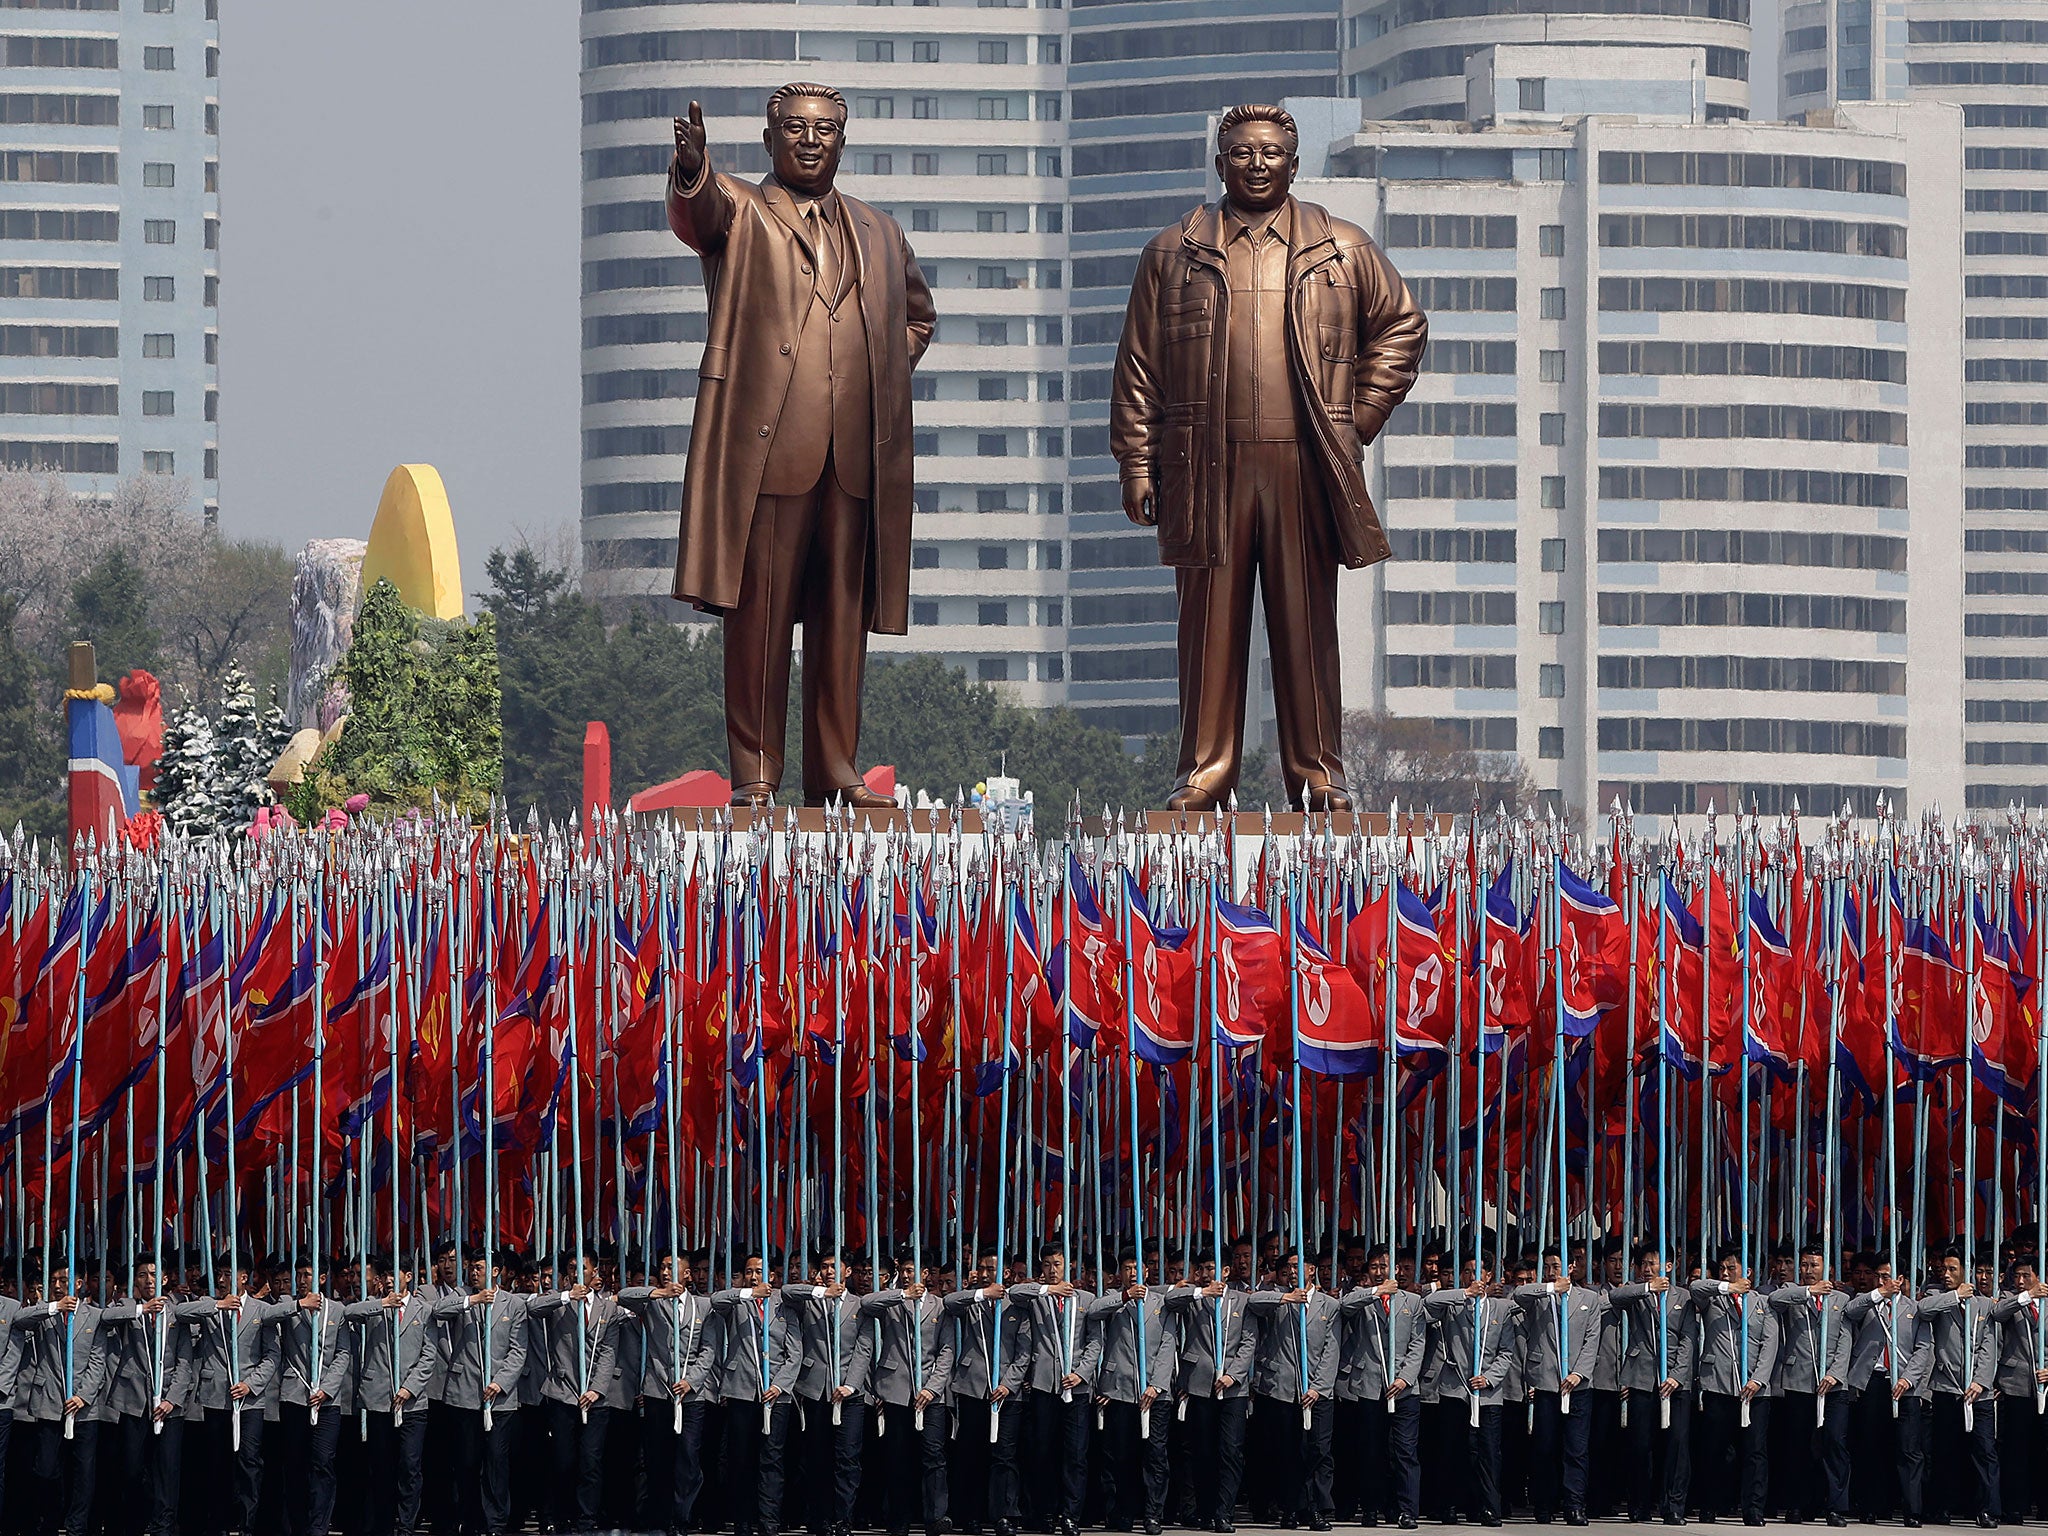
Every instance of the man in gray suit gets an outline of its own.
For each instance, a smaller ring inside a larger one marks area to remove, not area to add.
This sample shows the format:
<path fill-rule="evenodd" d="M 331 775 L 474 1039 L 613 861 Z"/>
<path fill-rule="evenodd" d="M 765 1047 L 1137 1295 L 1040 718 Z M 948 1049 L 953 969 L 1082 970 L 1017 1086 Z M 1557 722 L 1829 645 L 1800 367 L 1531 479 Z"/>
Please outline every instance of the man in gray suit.
<path fill-rule="evenodd" d="M 1512 1361 L 1514 1306 L 1492 1282 L 1492 1270 L 1483 1259 L 1463 1263 L 1463 1288 L 1440 1287 L 1423 1298 L 1425 1310 L 1437 1324 L 1450 1365 L 1439 1388 L 1448 1400 L 1457 1404 L 1459 1437 L 1451 1449 L 1450 1466 L 1461 1494 L 1455 1505 L 1485 1526 L 1499 1526 L 1503 1507 L 1500 1490 L 1502 1398 Z"/>
<path fill-rule="evenodd" d="M 1092 1388 L 1100 1357 L 1100 1336 L 1086 1316 L 1096 1297 L 1067 1280 L 1064 1250 L 1058 1243 L 1047 1242 L 1039 1252 L 1039 1280 L 1010 1287 L 1010 1298 L 1026 1305 L 1030 1361 L 1026 1381 L 1026 1444 L 1031 1464 L 1029 1483 L 1032 1496 L 1056 1536 L 1077 1536 L 1086 1484 Z"/>
<path fill-rule="evenodd" d="M 666 1255 L 658 1263 L 655 1286 L 627 1287 L 619 1293 L 620 1306 L 641 1318 L 648 1349 L 641 1428 L 641 1448 L 647 1498 L 646 1522 L 649 1528 L 678 1536 L 689 1530 L 703 1482 L 702 1456 L 707 1424 L 717 1402 L 724 1323 L 707 1298 L 684 1283 L 691 1271 L 680 1255 Z"/>
<path fill-rule="evenodd" d="M 999 1404 L 1020 1399 L 1029 1365 L 1028 1309 L 1018 1305 L 1002 1305 L 1007 1295 L 996 1250 L 991 1244 L 978 1255 L 971 1286 L 949 1294 L 943 1302 L 954 1333 L 955 1359 L 952 1382 L 956 1428 L 949 1460 L 949 1500 L 958 1528 L 977 1536 L 984 1519 L 992 1520 L 998 1536 L 1013 1536 L 1020 1511 L 1017 1456 L 1022 1418 L 1021 1406 L 1003 1412 Z M 997 1430 L 989 1433 L 992 1415 Z"/>
<path fill-rule="evenodd" d="M 1932 1377 L 1931 1464 L 1934 1474 L 1928 1514 L 1941 1525 L 1968 1510 L 1987 1528 L 1997 1525 L 2000 1513 L 1995 1419 L 1998 1328 L 1990 1316 L 1997 1298 L 1981 1294 L 1964 1276 L 1963 1254 L 1952 1248 L 1943 1253 L 1934 1283 L 1920 1301 L 1921 1315 L 1932 1320 L 1935 1349 Z M 1963 1484 L 1965 1462 L 1971 1470 L 1973 1487 Z"/>
<path fill-rule="evenodd" d="M 850 1294 L 843 1283 L 838 1257 L 826 1251 L 813 1258 L 810 1282 L 784 1285 L 781 1296 L 798 1319 L 802 1340 L 802 1365 L 795 1391 L 803 1412 L 798 1459 L 811 1498 L 830 1513 L 823 1523 L 828 1536 L 847 1536 L 859 1492 L 875 1329 L 861 1326 L 861 1299 Z"/>
<path fill-rule="evenodd" d="M 603 1489 L 604 1449 L 613 1412 L 600 1385 L 610 1375 L 617 1346 L 619 1306 L 614 1296 L 600 1292 L 598 1257 L 586 1253 L 579 1266 L 575 1254 L 564 1254 L 557 1273 L 574 1278 L 569 1287 L 532 1296 L 526 1304 L 529 1320 L 539 1319 L 546 1349 L 539 1389 L 552 1453 L 553 1495 L 558 1504 L 573 1492 L 573 1515 L 569 1521 L 556 1520 L 558 1530 L 566 1523 L 577 1532 L 595 1531 Z"/>
<path fill-rule="evenodd" d="M 1360 1324 L 1350 1340 L 1353 1351 L 1343 1362 L 1351 1401 L 1359 1405 L 1352 1420 L 1360 1440 L 1345 1450 L 1361 1466 L 1365 1522 L 1373 1525 L 1383 1516 L 1395 1519 L 1403 1529 L 1415 1528 L 1420 1498 L 1420 1396 L 1416 1390 L 1427 1349 L 1428 1324 L 1420 1294 L 1402 1289 L 1392 1274 L 1389 1250 L 1383 1243 L 1368 1251 L 1365 1284 L 1344 1294 L 1339 1314 Z"/>
<path fill-rule="evenodd" d="M 943 1302 L 920 1282 L 916 1260 L 908 1249 L 898 1255 L 894 1287 L 871 1294 L 859 1303 L 859 1317 L 871 1326 L 879 1322 L 880 1347 L 874 1358 L 869 1390 L 884 1414 L 885 1505 L 888 1529 L 897 1536 L 908 1531 L 913 1509 L 920 1509 L 927 1536 L 940 1536 L 948 1515 L 946 1444 L 955 1349 L 954 1329 L 946 1324 Z"/>
<path fill-rule="evenodd" d="M 252 1527 L 260 1491 L 267 1424 L 274 1419 L 279 1340 L 271 1323 L 293 1305 L 288 1298 L 276 1309 L 268 1299 L 269 1274 L 252 1271 L 238 1256 L 222 1255 L 215 1260 L 216 1296 L 197 1299 L 191 1311 L 198 1326 L 198 1384 L 187 1418 L 202 1424 L 206 1443 L 204 1501 L 211 1513 L 210 1529 L 244 1533 Z"/>
<path fill-rule="evenodd" d="M 1244 1468 L 1244 1448 L 1259 1327 L 1249 1308 L 1254 1257 L 1251 1239 L 1240 1235 L 1230 1246 L 1228 1278 L 1170 1288 L 1164 1308 L 1182 1324 L 1178 1388 L 1197 1461 L 1200 1508 L 1206 1511 L 1210 1529 L 1226 1535 L 1233 1531 L 1237 1499 Z"/>
<path fill-rule="evenodd" d="M 1849 1497 L 1848 1433 L 1851 1409 L 1847 1394 L 1840 1391 L 1847 1379 L 1854 1335 L 1844 1316 L 1848 1298 L 1827 1276 L 1824 1250 L 1819 1243 L 1807 1243 L 1798 1253 L 1798 1280 L 1774 1290 L 1769 1299 L 1779 1319 L 1781 1337 L 1777 1362 L 1778 1402 L 1773 1410 L 1779 1448 L 1793 1450 L 1780 1469 L 1796 1478 L 1793 1508 L 1804 1518 L 1826 1518 L 1829 1526 L 1846 1526 Z"/>
<path fill-rule="evenodd" d="M 1128 1250 L 1120 1256 L 1115 1289 L 1102 1294 L 1090 1312 L 1102 1338 L 1102 1359 L 1095 1386 L 1095 1399 L 1107 1442 L 1102 1463 L 1107 1487 L 1107 1529 L 1128 1532 L 1138 1517 L 1136 1493 L 1143 1492 L 1143 1527 L 1148 1536 L 1160 1536 L 1165 1508 L 1169 1459 L 1169 1413 L 1179 1349 L 1174 1327 L 1165 1310 L 1167 1286 L 1140 1284 L 1137 1253 Z"/>
<path fill-rule="evenodd" d="M 353 1410 L 354 1332 L 347 1324 L 344 1307 L 318 1289 L 315 1266 L 308 1259 L 296 1266 L 294 1294 L 297 1305 L 277 1313 L 279 1368 L 277 1381 L 278 1423 L 267 1454 L 284 1470 L 283 1514 L 286 1536 L 324 1536 L 331 1526 L 336 1493 L 335 1462 L 343 1419 Z"/>
<path fill-rule="evenodd" d="M 1591 1415 L 1576 1394 L 1591 1381 L 1597 1360 L 1605 1297 L 1583 1284 L 1580 1275 L 1567 1276 L 1561 1251 L 1554 1248 L 1543 1253 L 1543 1282 L 1519 1287 L 1513 1295 L 1524 1315 L 1525 1385 L 1535 1404 L 1529 1451 L 1531 1501 L 1539 1523 L 1551 1519 L 1561 1497 L 1567 1524 L 1586 1525 Z"/>
<path fill-rule="evenodd" d="M 2048 1286 L 2042 1285 L 2032 1256 L 2015 1256 L 2008 1268 L 2009 1287 L 1992 1314 L 2000 1325 L 2001 1351 L 1996 1381 L 1999 1395 L 1998 1432 L 2002 1511 L 2019 1520 L 2033 1507 L 2036 1480 L 2048 1466 L 2048 1443 L 2042 1434 L 2048 1419 L 2038 1408 L 2048 1390 L 2048 1368 L 2042 1365 L 2048 1353 Z"/>
<path fill-rule="evenodd" d="M 368 1437 L 364 1461 L 371 1473 L 366 1502 L 372 1536 L 413 1536 L 420 1516 L 422 1461 L 433 1384 L 439 1368 L 440 1328 L 431 1317 L 429 1300 L 409 1288 L 405 1274 L 394 1275 L 389 1259 L 381 1255 L 369 1258 L 368 1295 L 345 1310 L 356 1331 L 357 1396 L 367 1415 Z"/>
<path fill-rule="evenodd" d="M 1609 1304 L 1626 1310 L 1628 1325 L 1627 1342 L 1620 1368 L 1620 1384 L 1629 1404 L 1625 1490 L 1629 1519 L 1639 1523 L 1650 1520 L 1653 1508 L 1660 1509 L 1667 1524 L 1683 1524 L 1690 1493 L 1691 1429 L 1696 1363 L 1697 1315 L 1692 1308 L 1689 1289 L 1671 1287 L 1659 1251 L 1648 1243 L 1638 1243 L 1633 1254 L 1636 1279 L 1631 1285 L 1610 1289 Z"/>
<path fill-rule="evenodd" d="M 1281 1272 L 1292 1284 L 1290 1289 L 1253 1292 L 1248 1305 L 1260 1321 L 1260 1340 L 1254 1364 L 1253 1393 L 1278 1415 L 1281 1427 L 1280 1442 L 1292 1451 L 1292 1467 L 1283 1471 L 1281 1485 L 1294 1502 L 1282 1505 L 1281 1525 L 1291 1530 L 1304 1522 L 1315 1531 L 1329 1531 L 1335 1507 L 1332 1484 L 1332 1441 L 1334 1401 L 1341 1347 L 1338 1301 L 1317 1285 L 1295 1249 L 1283 1254 Z"/>
<path fill-rule="evenodd" d="M 1869 1288 L 1852 1296 L 1843 1316 L 1859 1329 L 1851 1357 L 1849 1385 L 1858 1394 L 1856 1436 L 1863 1448 L 1858 1458 L 1874 1468 L 1889 1460 L 1896 1465 L 1905 1524 L 1917 1527 L 1922 1523 L 1928 1416 L 1934 1349 L 1932 1324 L 1920 1315 L 1919 1306 L 1887 1264 L 1868 1266 L 1875 1277 Z M 1858 1513 L 1871 1520 L 1883 1512 L 1878 1503 L 1883 1497 L 1876 1487 L 1866 1485 L 1866 1496 L 1873 1500 Z"/>
<path fill-rule="evenodd" d="M 437 1299 L 431 1315 L 453 1326 L 441 1410 L 450 1417 L 459 1472 L 460 1528 L 465 1536 L 508 1536 L 511 1529 L 511 1452 L 515 1422 L 504 1420 L 520 1408 L 518 1388 L 527 1360 L 528 1334 L 525 1299 L 499 1286 L 507 1255 L 490 1264 L 479 1254 L 468 1259 L 469 1293 Z"/>
<path fill-rule="evenodd" d="M 1718 1257 L 1719 1279 L 1700 1278 L 1690 1289 L 1700 1320 L 1698 1382 L 1702 1398 L 1701 1461 L 1703 1513 L 1725 1513 L 1727 1491 L 1739 1485 L 1744 1524 L 1763 1525 L 1769 1477 L 1769 1421 L 1779 1336 L 1775 1309 L 1753 1290 L 1738 1249 L 1727 1248 Z M 1731 1476 L 1731 1462 L 1739 1461 L 1739 1476 Z"/>
<path fill-rule="evenodd" d="M 724 1460 L 726 1491 L 733 1513 L 734 1536 L 779 1536 L 784 1482 L 784 1455 L 793 1407 L 790 1401 L 802 1367 L 801 1335 L 793 1312 L 767 1282 L 767 1266 L 761 1253 L 744 1255 L 741 1285 L 718 1292 L 711 1300 L 724 1321 L 724 1349 L 719 1391 L 726 1408 Z"/>
<path fill-rule="evenodd" d="M 99 1404 L 107 1381 L 106 1341 L 101 1334 L 102 1309 L 73 1292 L 69 1265 L 59 1263 L 52 1271 L 48 1305 L 31 1324 L 22 1376 L 22 1393 L 32 1434 L 29 1462 L 31 1478 L 42 1488 L 46 1508 L 60 1512 L 59 1530 L 66 1536 L 83 1536 L 87 1530 L 96 1478 Z"/>
<path fill-rule="evenodd" d="M 102 1451 L 112 1456 L 121 1482 L 140 1490 L 145 1504 L 142 1528 L 150 1536 L 172 1536 L 176 1526 L 181 1481 L 184 1415 L 189 1408 L 197 1374 L 187 1325 L 178 1320 L 178 1309 L 159 1293 L 155 1261 L 145 1258 L 135 1262 L 128 1300 L 109 1307 L 101 1318 L 108 1345 L 109 1375 L 103 1406 Z"/>

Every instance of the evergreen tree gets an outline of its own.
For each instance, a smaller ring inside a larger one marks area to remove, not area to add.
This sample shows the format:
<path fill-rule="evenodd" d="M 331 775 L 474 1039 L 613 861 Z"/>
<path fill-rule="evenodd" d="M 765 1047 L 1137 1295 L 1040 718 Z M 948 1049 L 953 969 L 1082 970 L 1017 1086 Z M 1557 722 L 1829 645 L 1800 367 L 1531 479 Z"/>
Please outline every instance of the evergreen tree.
<path fill-rule="evenodd" d="M 222 829 L 228 807 L 224 806 L 220 755 L 213 725 L 199 708 L 189 705 L 166 724 L 155 797 L 167 825 L 187 838 L 209 837 Z"/>
<path fill-rule="evenodd" d="M 15 630 L 17 605 L 12 598 L 0 597 L 0 836 L 9 835 L 17 822 L 34 835 L 61 835 L 67 821 L 63 760 L 58 734 L 61 715 L 45 698 L 34 660 L 18 645 Z"/>
<path fill-rule="evenodd" d="M 243 830 L 253 823 L 258 809 L 276 803 L 266 778 L 278 755 L 268 747 L 270 734 L 256 706 L 255 692 L 240 667 L 231 665 L 224 677 L 221 715 L 214 729 L 217 785 L 221 820 L 225 830 Z"/>
<path fill-rule="evenodd" d="M 112 545 L 73 583 L 68 619 L 71 638 L 93 642 L 100 677 L 114 680 L 137 668 L 158 672 L 162 667 L 160 638 L 151 621 L 147 574 L 120 545 Z"/>

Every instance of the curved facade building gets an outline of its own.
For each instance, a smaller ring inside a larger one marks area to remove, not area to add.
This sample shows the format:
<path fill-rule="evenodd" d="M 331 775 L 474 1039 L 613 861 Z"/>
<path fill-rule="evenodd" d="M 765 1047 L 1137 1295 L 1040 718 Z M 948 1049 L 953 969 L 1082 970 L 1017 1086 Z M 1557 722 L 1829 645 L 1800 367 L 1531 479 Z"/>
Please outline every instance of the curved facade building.
<path fill-rule="evenodd" d="M 1347 0 L 1342 68 L 1346 94 L 1363 101 L 1367 120 L 1464 119 L 1467 115 L 1465 79 L 1467 57 L 1489 46 L 1599 44 L 1702 49 L 1707 120 L 1743 119 L 1749 117 L 1750 0 Z M 1516 105 L 1530 114 L 1580 111 L 1567 99 L 1551 100 L 1533 90 Z"/>
<path fill-rule="evenodd" d="M 762 115 L 769 92 L 791 79 L 820 80 L 844 91 L 852 109 L 840 186 L 899 220 L 935 293 L 939 330 L 914 379 L 917 484 L 911 633 L 875 648 L 936 653 L 1026 703 L 1056 702 L 1065 681 L 1066 310 L 1065 10 L 1048 6 L 792 4 L 755 0 L 716 6 L 585 0 L 583 20 L 583 534 L 588 586 L 611 618 L 642 607 L 682 621 L 692 616 L 668 599 L 706 302 L 697 260 L 668 231 L 662 197 L 675 117 L 701 102 L 715 166 L 754 180 L 767 171 Z"/>
<path fill-rule="evenodd" d="M 0 101 L 0 467 L 60 476 L 77 495 L 109 496 L 120 479 L 141 473 L 180 477 L 193 485 L 210 520 L 217 510 L 218 28 L 215 0 L 142 0 L 120 9 L 116 0 L 67 0 L 66 4 L 0 7 L 0 53 L 6 65 Z"/>

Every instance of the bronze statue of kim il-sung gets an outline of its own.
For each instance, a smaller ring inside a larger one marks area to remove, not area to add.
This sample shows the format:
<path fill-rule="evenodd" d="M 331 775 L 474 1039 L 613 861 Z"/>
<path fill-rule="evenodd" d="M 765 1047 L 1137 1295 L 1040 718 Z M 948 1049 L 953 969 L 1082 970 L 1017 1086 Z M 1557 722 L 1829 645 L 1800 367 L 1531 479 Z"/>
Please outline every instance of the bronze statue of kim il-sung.
<path fill-rule="evenodd" d="M 1215 163 L 1226 194 L 1150 240 L 1137 267 L 1116 367 L 1111 408 L 1111 447 L 1121 469 L 1123 507 L 1134 522 L 1157 526 L 1162 559 L 1177 571 L 1181 746 L 1173 810 L 1212 810 L 1231 794 L 1241 765 L 1254 580 L 1262 587 L 1271 656 L 1282 770 L 1290 802 L 1332 812 L 1351 809 L 1343 770 L 1336 594 L 1338 565 L 1360 569 L 1391 554 L 1362 475 L 1362 452 L 1414 384 L 1428 326 L 1401 278 L 1362 229 L 1290 196 L 1298 138 L 1292 117 L 1276 106 L 1238 106 L 1222 117 Z"/>
<path fill-rule="evenodd" d="M 785 84 L 768 98 L 765 140 L 774 170 L 756 186 L 710 170 L 699 104 L 677 121 L 666 208 L 674 234 L 701 256 L 711 306 L 684 484 L 674 596 L 724 618 L 724 679 L 733 803 L 763 805 L 781 784 L 794 624 L 803 623 L 803 784 L 806 801 L 877 809 L 894 803 L 865 789 L 855 768 L 867 633 L 906 633 L 912 513 L 911 373 L 933 334 L 934 311 L 928 288 L 900 227 L 888 214 L 833 189 L 848 120 L 844 96 L 827 86 Z"/>

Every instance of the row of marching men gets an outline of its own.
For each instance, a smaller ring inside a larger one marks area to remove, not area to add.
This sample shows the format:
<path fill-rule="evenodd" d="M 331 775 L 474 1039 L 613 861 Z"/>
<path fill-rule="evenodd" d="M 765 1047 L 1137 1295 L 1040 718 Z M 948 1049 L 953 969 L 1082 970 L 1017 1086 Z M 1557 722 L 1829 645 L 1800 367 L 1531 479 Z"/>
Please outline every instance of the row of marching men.
<path fill-rule="evenodd" d="M 8 1261 L 0 1286 L 0 1527 L 29 1536 L 390 1533 L 712 1529 L 767 1536 L 800 1524 L 823 1536 L 871 1525 L 905 1533 L 1189 1527 L 1227 1533 L 1245 1515 L 1291 1527 L 1434 1518 L 1491 1524 L 1524 1507 L 1538 1519 L 1740 1517 L 2023 1520 L 2048 1493 L 2043 1287 L 2027 1256 L 1968 1272 L 1955 1250 L 1928 1254 L 1929 1284 L 1910 1289 L 1868 1253 L 1831 1276 L 1818 1244 L 1751 1277 L 1731 1252 L 1708 1274 L 1666 1275 L 1654 1250 L 1597 1252 L 1590 1278 L 1577 1254 L 1452 1260 L 1345 1243 L 1331 1290 L 1272 1237 L 1229 1244 L 1223 1262 L 1164 1254 L 1142 1285 L 1134 1255 L 1109 1274 L 1070 1277 L 1063 1247 L 1046 1245 L 1033 1272 L 984 1251 L 964 1273 L 906 1252 L 889 1274 L 820 1254 L 797 1276 L 770 1255 L 740 1254 L 715 1290 L 705 1254 L 660 1260 L 651 1276 L 567 1254 L 549 1269 L 507 1252 L 461 1264 L 445 1244 L 422 1285 L 380 1258 L 331 1266 L 193 1261 L 164 1285 L 145 1259 L 123 1281 Z"/>

